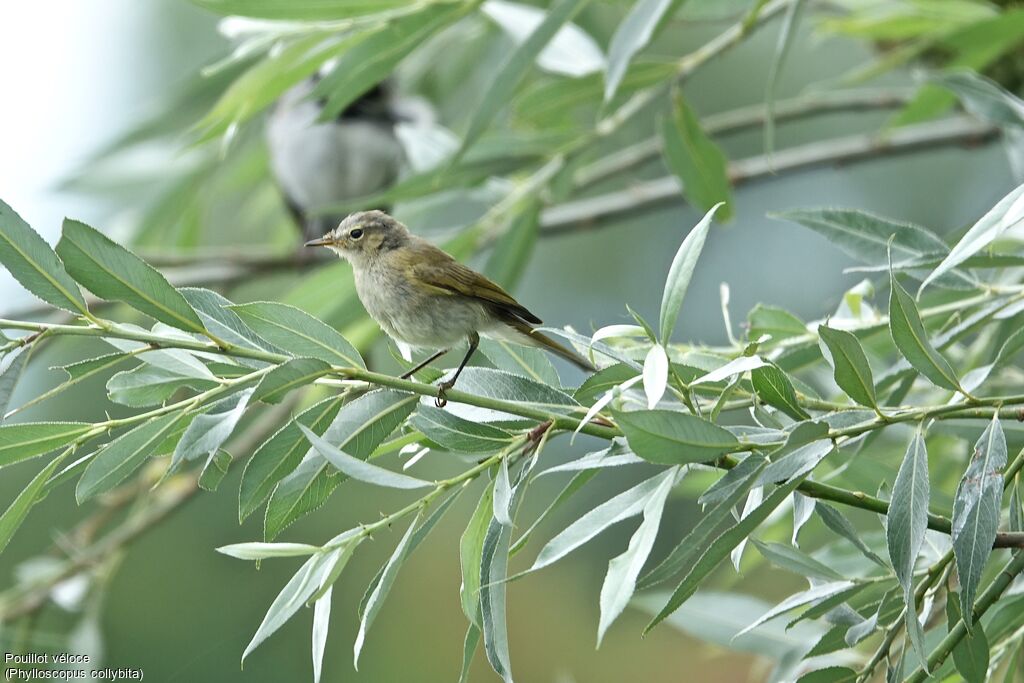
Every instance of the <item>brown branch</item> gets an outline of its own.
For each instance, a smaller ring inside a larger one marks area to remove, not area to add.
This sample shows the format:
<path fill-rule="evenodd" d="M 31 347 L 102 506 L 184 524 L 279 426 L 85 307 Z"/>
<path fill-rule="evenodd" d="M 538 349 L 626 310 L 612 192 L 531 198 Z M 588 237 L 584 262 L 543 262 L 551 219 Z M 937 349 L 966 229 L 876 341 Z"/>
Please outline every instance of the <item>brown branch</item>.
<path fill-rule="evenodd" d="M 869 134 L 854 135 L 799 146 L 779 151 L 771 156 L 761 155 L 731 162 L 729 174 L 734 187 L 782 174 L 828 165 L 843 165 L 919 151 L 954 146 L 976 146 L 995 140 L 999 134 L 997 128 L 963 117 L 953 117 L 942 121 L 919 124 L 898 129 L 887 135 Z M 545 234 L 556 234 L 594 228 L 604 220 L 641 209 L 647 209 L 666 204 L 682 202 L 684 188 L 674 175 L 635 184 L 626 189 L 568 202 L 548 208 L 542 213 L 541 224 Z"/>

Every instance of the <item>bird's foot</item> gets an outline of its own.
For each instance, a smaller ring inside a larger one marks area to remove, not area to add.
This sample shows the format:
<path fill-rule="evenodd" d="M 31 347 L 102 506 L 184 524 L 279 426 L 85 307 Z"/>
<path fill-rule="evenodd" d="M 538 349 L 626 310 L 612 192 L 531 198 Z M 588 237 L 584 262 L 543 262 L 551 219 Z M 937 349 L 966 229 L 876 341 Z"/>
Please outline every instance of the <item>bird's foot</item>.
<path fill-rule="evenodd" d="M 440 408 L 444 408 L 448 402 L 445 393 L 454 386 L 455 382 L 453 381 L 447 381 L 440 384 L 438 388 L 438 393 L 434 402 L 436 407 Z"/>

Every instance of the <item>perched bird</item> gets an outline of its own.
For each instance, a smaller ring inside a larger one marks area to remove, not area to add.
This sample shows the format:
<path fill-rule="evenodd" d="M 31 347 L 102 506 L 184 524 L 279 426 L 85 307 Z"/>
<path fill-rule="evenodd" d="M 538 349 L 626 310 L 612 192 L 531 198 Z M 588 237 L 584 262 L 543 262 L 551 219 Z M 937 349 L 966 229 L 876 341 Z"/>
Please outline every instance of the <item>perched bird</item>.
<path fill-rule="evenodd" d="M 439 407 L 445 404 L 445 392 L 453 386 L 477 347 L 481 335 L 522 345 L 543 348 L 568 360 L 587 371 L 597 370 L 586 358 L 533 328 L 542 321 L 491 280 L 458 262 L 448 254 L 410 232 L 405 225 L 380 210 L 353 213 L 324 236 L 306 243 L 306 247 L 323 246 L 334 251 L 352 265 L 358 295 L 368 313 L 390 337 L 409 346 L 438 350 L 402 377 L 410 376 L 464 340 L 468 342 L 468 350 L 451 379 L 441 383 L 436 402 Z"/>
<path fill-rule="evenodd" d="M 265 129 L 271 170 L 284 195 L 287 206 L 308 240 L 322 235 L 337 224 L 345 216 L 317 215 L 312 211 L 320 207 L 373 194 L 385 189 L 395 182 L 407 163 L 395 129 L 399 124 L 428 125 L 434 121 L 434 110 L 421 98 L 398 95 L 387 81 L 373 87 L 350 105 L 334 121 L 318 122 L 324 104 L 311 96 L 321 76 L 317 75 L 298 84 L 283 94 L 271 110 Z"/>

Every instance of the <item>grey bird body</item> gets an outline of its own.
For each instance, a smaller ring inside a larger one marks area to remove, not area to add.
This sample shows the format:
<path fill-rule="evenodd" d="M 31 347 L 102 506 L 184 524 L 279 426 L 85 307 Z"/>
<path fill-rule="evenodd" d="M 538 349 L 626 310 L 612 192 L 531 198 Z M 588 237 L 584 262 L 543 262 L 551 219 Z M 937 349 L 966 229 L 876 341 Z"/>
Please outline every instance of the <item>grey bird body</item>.
<path fill-rule="evenodd" d="M 433 112 L 427 103 L 417 98 L 394 96 L 386 83 L 375 87 L 354 103 L 335 121 L 318 121 L 321 111 L 321 103 L 310 97 L 316 85 L 316 78 L 303 81 L 282 95 L 271 112 L 265 130 L 271 169 L 307 240 L 318 237 L 337 225 L 344 216 L 314 215 L 313 210 L 328 205 L 374 194 L 396 182 L 405 165 L 404 152 L 394 130 L 402 122 L 423 126 L 433 120 Z"/>
<path fill-rule="evenodd" d="M 451 387 L 475 349 L 481 335 L 524 345 L 543 348 L 559 355 L 589 372 L 595 369 L 587 359 L 534 329 L 542 321 L 489 279 L 456 261 L 448 254 L 408 231 L 406 227 L 382 211 L 353 213 L 320 239 L 308 242 L 306 246 L 326 246 L 348 261 L 353 268 L 357 294 L 370 316 L 395 340 L 413 347 L 441 350 L 409 373 L 414 372 L 457 344 L 468 340 L 469 350 L 452 379 L 442 384 L 438 401 L 443 401 L 443 390 Z"/>

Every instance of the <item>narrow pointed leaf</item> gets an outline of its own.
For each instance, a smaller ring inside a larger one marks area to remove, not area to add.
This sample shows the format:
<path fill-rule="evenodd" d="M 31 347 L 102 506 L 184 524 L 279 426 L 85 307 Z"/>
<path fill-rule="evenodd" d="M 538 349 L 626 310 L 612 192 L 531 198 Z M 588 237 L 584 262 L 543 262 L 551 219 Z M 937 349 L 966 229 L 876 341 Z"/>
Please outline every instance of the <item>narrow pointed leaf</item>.
<path fill-rule="evenodd" d="M 610 561 L 600 595 L 600 618 L 597 641 L 599 646 L 607 630 L 628 604 L 634 593 L 637 579 L 649 555 L 658 532 L 665 503 L 677 476 L 676 468 L 671 468 L 660 476 L 659 485 L 647 500 L 643 508 L 643 521 L 632 536 L 625 552 Z"/>
<path fill-rule="evenodd" d="M 460 597 L 463 611 L 470 622 L 478 627 L 481 625 L 479 608 L 480 570 L 484 538 L 493 516 L 493 499 L 494 487 L 491 483 L 484 491 L 460 539 L 460 561 L 462 573 L 462 581 L 460 589 Z"/>
<path fill-rule="evenodd" d="M 654 344 L 646 356 L 643 371 L 643 384 L 648 404 L 648 409 L 652 409 L 659 403 L 667 388 L 669 361 L 664 347 L 659 344 Z"/>
<path fill-rule="evenodd" d="M 23 287 L 45 302 L 73 313 L 86 313 L 88 309 L 79 287 L 69 274 L 55 252 L 40 235 L 31 228 L 9 205 L 0 200 L 0 262 Z"/>
<path fill-rule="evenodd" d="M 914 368 L 937 386 L 955 391 L 961 390 L 956 374 L 948 362 L 934 347 L 930 342 L 914 300 L 894 277 L 891 277 L 890 310 L 890 332 L 894 342 L 901 353 Z"/>
<path fill-rule="evenodd" d="M 542 350 L 496 340 L 482 339 L 480 345 L 480 351 L 500 370 L 525 377 L 536 382 L 556 387 L 561 385 L 559 376 L 546 353 Z"/>
<path fill-rule="evenodd" d="M 8 465 L 50 452 L 68 444 L 92 429 L 92 424 L 76 422 L 38 422 L 4 425 L 0 426 L 0 467 Z"/>
<path fill-rule="evenodd" d="M 738 633 L 736 638 L 754 629 L 773 618 L 793 609 L 821 600 L 846 591 L 854 585 L 851 581 L 837 581 L 818 585 L 790 596 L 780 602 Z"/>
<path fill-rule="evenodd" d="M 298 308 L 275 302 L 256 302 L 230 307 L 258 336 L 271 344 L 287 350 L 292 356 L 316 358 L 331 364 L 349 367 L 365 367 L 361 357 L 351 344 L 336 330 L 325 323 Z"/>
<path fill-rule="evenodd" d="M 415 489 L 432 487 L 433 483 L 402 474 L 393 472 L 347 454 L 322 438 L 300 423 L 299 428 L 320 455 L 340 471 L 353 479 L 384 487 L 403 489 Z"/>
<path fill-rule="evenodd" d="M 670 465 L 709 461 L 736 448 L 739 442 L 732 433 L 704 419 L 682 413 L 664 410 L 624 412 L 612 411 L 616 421 L 625 434 L 631 449 L 635 454 L 651 462 Z"/>
<path fill-rule="evenodd" d="M 411 540 L 420 520 L 418 515 L 409 526 L 385 565 L 379 580 L 371 593 L 361 614 L 359 630 L 354 645 L 353 665 L 358 671 L 358 662 L 368 629 L 372 624 L 394 582 L 400 568 L 411 547 Z"/>
<path fill-rule="evenodd" d="M 342 399 L 334 397 L 324 400 L 305 410 L 258 447 L 247 463 L 242 475 L 239 492 L 239 520 L 243 521 L 263 503 L 280 480 L 299 465 L 303 457 L 311 448 L 305 436 L 298 428 L 299 423 L 309 427 L 315 433 L 322 434 L 334 419 L 342 404 Z"/>
<path fill-rule="evenodd" d="M 532 572 L 552 564 L 590 540 L 612 525 L 641 513 L 647 500 L 661 485 L 663 476 L 659 474 L 617 495 L 586 513 L 549 541 L 540 551 L 534 563 L 528 571 Z"/>
<path fill-rule="evenodd" d="M 943 261 L 925 279 L 922 283 L 923 288 L 990 244 L 1008 230 L 1021 224 L 1024 219 L 1024 185 L 1020 185 L 1004 197 L 977 222 L 968 231 L 952 249 Z"/>
<path fill-rule="evenodd" d="M 790 546 L 784 544 L 771 542 L 763 542 L 751 537 L 751 542 L 758 551 L 770 562 L 780 568 L 797 573 L 805 577 L 827 581 L 838 581 L 843 579 L 842 574 L 810 556 Z"/>
<path fill-rule="evenodd" d="M 981 623 L 975 623 L 954 647 L 952 652 L 954 664 L 966 683 L 984 683 L 991 680 L 988 674 L 990 663 L 990 647 L 988 639 Z M 951 631 L 962 618 L 961 605 L 956 593 L 950 592 L 946 607 L 948 627 Z"/>
<path fill-rule="evenodd" d="M 263 377 L 257 386 L 251 400 L 269 403 L 278 403 L 291 391 L 307 385 L 330 372 L 331 366 L 323 360 L 312 358 L 295 358 L 280 365 Z"/>
<path fill-rule="evenodd" d="M 744 540 L 780 505 L 784 502 L 797 486 L 803 481 L 804 477 L 797 477 L 784 486 L 778 487 L 753 510 L 716 539 L 699 558 L 673 593 L 667 603 L 645 628 L 645 634 L 675 611 L 695 593 L 698 587 L 711 572 Z"/>
<path fill-rule="evenodd" d="M 486 424 L 473 422 L 454 415 L 447 410 L 421 404 L 411 419 L 411 425 L 424 434 L 426 438 L 447 450 L 470 453 L 494 452 L 508 445 L 512 437 L 511 433 L 499 428 Z"/>
<path fill-rule="evenodd" d="M 660 312 L 660 341 L 665 344 L 670 339 L 697 262 L 704 245 L 714 215 L 721 206 L 721 203 L 711 208 L 683 240 L 672 262 L 664 289 Z"/>
<path fill-rule="evenodd" d="M 912 644 L 921 662 L 926 664 L 928 655 L 924 645 L 923 633 L 917 615 L 916 602 L 914 596 L 914 567 L 922 546 L 927 525 L 929 495 L 928 462 L 925 441 L 921 433 L 917 432 L 910 443 L 894 483 L 886 527 L 889 556 L 903 592 L 906 609 L 905 618 Z"/>
<path fill-rule="evenodd" d="M 493 517 L 501 524 L 507 526 L 511 526 L 510 508 L 512 501 L 513 493 L 509 478 L 508 465 L 508 458 L 503 458 L 499 465 L 494 484 Z"/>
<path fill-rule="evenodd" d="M 250 388 L 215 403 L 208 412 L 196 416 L 186 429 L 173 454 L 170 467 L 172 471 L 186 461 L 213 457 L 231 435 L 249 404 L 249 400 L 254 390 Z"/>
<path fill-rule="evenodd" d="M 633 57 L 648 44 L 661 24 L 671 13 L 671 9 L 678 5 L 681 0 L 639 0 L 633 6 L 628 14 L 619 25 L 609 44 L 607 71 L 605 77 L 604 100 L 607 104 L 613 98 L 627 71 Z"/>
<path fill-rule="evenodd" d="M 321 679 L 323 658 L 326 647 L 326 642 L 329 631 L 332 594 L 333 596 L 333 585 L 314 603 L 314 613 L 311 640 L 311 652 L 314 676 L 314 683 L 319 683 Z"/>
<path fill-rule="evenodd" d="M 158 454 L 160 444 L 182 424 L 182 414 L 173 413 L 146 422 L 125 433 L 101 449 L 89 463 L 76 487 L 76 498 L 80 503 L 111 489 L 126 479 L 149 458 Z"/>
<path fill-rule="evenodd" d="M 755 392 L 760 400 L 769 405 L 776 408 L 795 420 L 804 420 L 809 419 L 809 415 L 800 405 L 792 383 L 784 371 L 773 364 L 767 364 L 751 370 L 751 382 Z"/>
<path fill-rule="evenodd" d="M 240 560 L 259 560 L 273 558 L 313 555 L 321 549 L 317 546 L 298 543 L 274 543 L 252 542 L 227 545 L 216 548 L 217 552 Z"/>
<path fill-rule="evenodd" d="M 47 483 L 68 454 L 64 453 L 52 460 L 23 488 L 5 511 L 0 516 L 0 553 L 6 548 L 14 534 L 24 521 L 33 505 L 38 501 Z"/>
<path fill-rule="evenodd" d="M 820 337 L 827 347 L 831 355 L 835 381 L 846 394 L 856 402 L 870 408 L 877 409 L 873 375 L 867 358 L 859 341 L 855 335 L 844 330 L 833 329 L 825 326 L 819 326 L 818 331 Z"/>
<path fill-rule="evenodd" d="M 837 509 L 818 500 L 815 510 L 824 523 L 833 531 L 846 539 L 851 543 L 866 557 L 885 569 L 888 565 L 873 551 L 866 544 L 850 521 Z"/>
<path fill-rule="evenodd" d="M 661 135 L 663 155 L 667 168 L 680 179 L 684 196 L 695 208 L 706 211 L 720 204 L 724 205 L 717 214 L 720 221 L 729 221 L 732 215 L 731 202 L 731 184 L 728 172 L 728 160 L 721 148 L 705 133 L 698 117 L 678 91 L 673 98 L 672 116 L 661 121 Z"/>
<path fill-rule="evenodd" d="M 960 599 L 963 618 L 968 627 L 972 626 L 975 595 L 986 564 L 991 554 L 1000 519 L 1000 508 L 1003 490 L 1002 471 L 1007 462 L 1007 444 L 1002 427 L 996 414 L 975 445 L 969 464 L 956 490 L 952 519 L 952 533 L 953 547 L 961 588 Z"/>
<path fill-rule="evenodd" d="M 100 298 L 122 302 L 159 321 L 176 328 L 192 332 L 204 333 L 205 329 L 199 317 L 182 295 L 158 271 L 134 254 L 96 230 L 78 221 L 68 219 L 64 222 L 62 235 L 56 250 L 72 277 Z"/>

